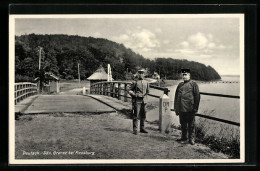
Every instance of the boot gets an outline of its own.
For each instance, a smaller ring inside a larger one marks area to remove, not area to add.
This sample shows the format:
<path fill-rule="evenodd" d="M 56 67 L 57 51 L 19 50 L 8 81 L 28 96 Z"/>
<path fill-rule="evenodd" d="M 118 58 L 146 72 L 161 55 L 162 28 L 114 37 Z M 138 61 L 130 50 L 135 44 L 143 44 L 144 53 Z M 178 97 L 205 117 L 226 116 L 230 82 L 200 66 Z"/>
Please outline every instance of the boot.
<path fill-rule="evenodd" d="M 148 131 L 143 128 L 143 129 L 140 130 L 141 133 L 148 133 Z"/>
<path fill-rule="evenodd" d="M 195 143 L 193 139 L 190 139 L 189 142 L 191 145 L 194 145 Z"/>
<path fill-rule="evenodd" d="M 140 132 L 143 133 L 148 133 L 147 129 L 146 131 L 144 127 L 145 118 L 141 118 L 140 121 Z"/>

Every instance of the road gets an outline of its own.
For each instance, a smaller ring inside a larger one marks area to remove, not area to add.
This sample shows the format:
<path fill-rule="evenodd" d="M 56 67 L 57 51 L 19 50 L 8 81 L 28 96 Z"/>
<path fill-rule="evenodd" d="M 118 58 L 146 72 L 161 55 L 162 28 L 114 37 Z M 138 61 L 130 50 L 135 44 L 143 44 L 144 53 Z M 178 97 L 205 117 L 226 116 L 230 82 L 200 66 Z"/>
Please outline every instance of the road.
<path fill-rule="evenodd" d="M 91 97 L 79 95 L 81 90 L 77 89 L 60 95 L 41 95 L 34 99 L 29 103 L 24 115 L 19 116 L 15 122 L 15 155 L 16 159 L 104 159 L 137 159 L 140 161 L 140 159 L 228 159 L 228 156 L 221 153 L 214 152 L 208 147 L 201 144 L 197 144 L 193 146 L 188 143 L 179 143 L 175 140 L 180 137 L 180 131 L 176 129 L 172 128 L 168 134 L 160 133 L 156 124 L 150 122 L 146 122 L 146 129 L 150 132 L 146 134 L 141 133 L 137 136 L 132 134 L 132 121 L 128 116 L 123 113 L 117 112 L 112 108 L 100 102 L 103 99 L 101 97 L 99 102 Z M 61 152 L 60 155 L 55 155 L 55 152 Z M 106 98 L 106 103 L 112 104 Z M 90 152 L 94 152 L 94 155 L 90 155 Z M 68 154 L 68 152 L 73 152 L 73 154 Z M 47 150 L 48 155 L 44 154 Z M 137 160 L 132 161 L 134 164 Z M 154 160 L 153 163 L 158 163 Z"/>

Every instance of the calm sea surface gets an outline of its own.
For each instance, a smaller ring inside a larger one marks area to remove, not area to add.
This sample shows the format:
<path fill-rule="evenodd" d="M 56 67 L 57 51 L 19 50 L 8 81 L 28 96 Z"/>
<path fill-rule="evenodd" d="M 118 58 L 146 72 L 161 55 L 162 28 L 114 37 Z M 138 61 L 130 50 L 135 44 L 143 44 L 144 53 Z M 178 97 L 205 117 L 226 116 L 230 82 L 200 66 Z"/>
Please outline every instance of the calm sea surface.
<path fill-rule="evenodd" d="M 201 95 L 201 99 L 198 113 L 215 117 L 236 122 L 240 122 L 240 100 L 231 98 L 219 97 L 210 96 L 206 95 Z M 230 77 L 228 76 L 224 76 L 221 81 L 207 83 L 203 82 L 198 82 L 200 92 L 213 93 L 240 96 L 240 76 L 234 76 Z M 147 113 L 147 120 L 158 120 L 158 115 L 159 109 L 157 108 Z M 215 132 L 219 131 L 219 122 L 213 121 L 209 121 L 207 125 L 210 129 L 209 129 L 211 133 L 215 131 Z M 170 91 L 169 95 L 171 103 L 173 109 L 174 97 L 177 85 L 174 86 L 168 87 Z M 176 125 L 179 125 L 179 120 L 174 113 L 173 123 Z M 159 99 L 151 99 L 151 103 L 156 103 Z M 153 90 L 152 94 L 156 94 L 160 92 Z M 240 127 L 235 127 L 233 128 L 237 129 Z M 228 125 L 229 127 L 233 126 Z"/>

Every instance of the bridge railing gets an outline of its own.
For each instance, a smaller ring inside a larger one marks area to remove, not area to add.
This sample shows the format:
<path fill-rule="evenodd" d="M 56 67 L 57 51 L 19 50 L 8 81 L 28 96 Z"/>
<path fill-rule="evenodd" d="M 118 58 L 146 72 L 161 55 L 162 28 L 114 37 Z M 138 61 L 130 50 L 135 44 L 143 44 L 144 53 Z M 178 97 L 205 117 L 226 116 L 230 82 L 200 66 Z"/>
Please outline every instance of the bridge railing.
<path fill-rule="evenodd" d="M 101 82 L 95 83 L 90 86 L 90 94 L 96 94 L 109 96 L 119 99 L 117 100 L 122 100 L 123 97 L 124 102 L 127 102 L 129 98 L 130 100 L 131 98 L 129 94 L 128 96 L 127 87 L 127 86 L 131 84 L 133 82 L 119 81 L 114 81 L 108 82 L 104 81 L 106 82 Z M 171 91 L 167 89 L 169 88 L 164 88 L 152 85 L 150 85 L 150 89 L 151 88 L 163 91 L 164 93 L 168 95 L 168 91 L 169 92 Z M 157 98 L 159 98 L 161 97 L 156 95 L 150 94 L 147 95 Z"/>
<path fill-rule="evenodd" d="M 22 82 L 20 83 L 15 83 L 15 89 L 14 93 L 15 97 L 15 104 L 16 104 L 20 101 L 32 95 L 37 94 L 37 84 L 32 83 L 28 82 Z"/>
<path fill-rule="evenodd" d="M 117 81 L 114 81 L 110 82 L 100 82 L 92 84 L 90 88 L 90 93 L 93 94 L 97 94 L 109 96 L 116 98 L 118 98 L 118 100 L 121 100 L 121 97 L 124 97 L 124 101 L 127 102 L 128 100 L 126 99 L 131 99 L 131 98 L 128 94 L 126 89 L 127 85 L 131 84 L 133 82 Z M 240 123 L 235 122 L 218 118 L 205 115 L 196 113 L 195 116 L 201 117 L 212 120 L 229 124 L 237 126 L 240 126 Z M 230 98 L 234 98 L 239 99 L 240 97 L 241 96 L 228 95 L 222 94 L 208 93 L 204 92 L 200 92 L 201 95 L 205 95 L 212 96 Z M 160 87 L 152 85 L 150 85 L 150 89 L 151 88 L 163 91 L 165 93 L 164 94 L 168 95 L 168 91 L 169 92 L 171 91 L 167 88 Z M 156 95 L 150 94 L 147 95 L 157 98 L 159 98 L 161 97 Z M 171 111 L 174 111 L 172 108 Z M 121 91 L 123 91 L 123 95 L 122 93 Z"/>

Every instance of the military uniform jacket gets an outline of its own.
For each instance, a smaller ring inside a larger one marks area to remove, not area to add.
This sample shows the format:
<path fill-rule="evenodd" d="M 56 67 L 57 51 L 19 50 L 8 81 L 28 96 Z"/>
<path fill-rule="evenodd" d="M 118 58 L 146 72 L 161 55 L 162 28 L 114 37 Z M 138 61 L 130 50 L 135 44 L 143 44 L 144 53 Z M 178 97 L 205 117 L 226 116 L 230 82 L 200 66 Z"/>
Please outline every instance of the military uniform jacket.
<path fill-rule="evenodd" d="M 133 82 L 128 88 L 128 92 L 132 97 L 133 102 L 140 102 L 144 101 L 144 103 L 147 103 L 147 95 L 149 92 L 149 85 L 148 81 L 142 79 L 138 79 L 138 80 Z"/>
<path fill-rule="evenodd" d="M 182 82 L 178 85 L 175 93 L 174 108 L 176 112 L 191 112 L 194 110 L 192 109 L 198 110 L 199 107 L 200 97 L 199 89 L 197 83 L 191 80 L 187 82 Z"/>

